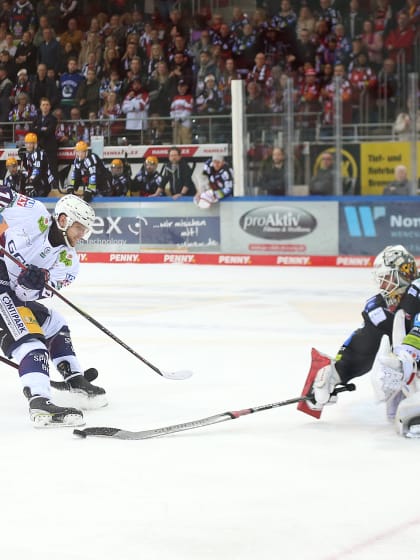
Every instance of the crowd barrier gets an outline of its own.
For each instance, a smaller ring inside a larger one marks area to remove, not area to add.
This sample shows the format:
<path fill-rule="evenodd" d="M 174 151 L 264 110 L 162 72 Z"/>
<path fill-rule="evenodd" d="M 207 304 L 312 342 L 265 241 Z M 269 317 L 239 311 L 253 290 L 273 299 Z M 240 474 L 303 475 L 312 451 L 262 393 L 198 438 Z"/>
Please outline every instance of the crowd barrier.
<path fill-rule="evenodd" d="M 207 210 L 198 209 L 191 198 L 179 200 L 134 198 L 117 201 L 111 198 L 97 198 L 93 204 L 97 216 L 90 241 L 79 244 L 80 259 L 85 262 L 128 263 L 158 263 L 230 265 L 313 266 L 368 267 L 372 265 L 374 256 L 388 245 L 402 244 L 415 255 L 420 255 L 420 202 L 410 197 L 348 197 L 246 197 L 225 199 Z M 54 205 L 54 200 L 50 198 L 43 200 L 51 210 Z"/>

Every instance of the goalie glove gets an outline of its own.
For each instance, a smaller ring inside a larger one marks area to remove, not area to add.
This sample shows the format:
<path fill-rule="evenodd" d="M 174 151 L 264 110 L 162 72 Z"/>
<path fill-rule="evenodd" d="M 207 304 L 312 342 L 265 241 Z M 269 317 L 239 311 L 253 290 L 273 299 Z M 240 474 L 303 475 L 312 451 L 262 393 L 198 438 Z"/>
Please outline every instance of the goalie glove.
<path fill-rule="evenodd" d="M 406 348 L 400 347 L 396 347 L 393 352 L 390 347 L 388 337 L 384 336 L 379 349 L 377 359 L 372 370 L 372 380 L 375 391 L 380 401 L 387 401 L 393 398 L 401 390 L 406 397 L 410 393 L 410 385 L 415 377 L 417 370 L 417 363 L 415 357 Z"/>

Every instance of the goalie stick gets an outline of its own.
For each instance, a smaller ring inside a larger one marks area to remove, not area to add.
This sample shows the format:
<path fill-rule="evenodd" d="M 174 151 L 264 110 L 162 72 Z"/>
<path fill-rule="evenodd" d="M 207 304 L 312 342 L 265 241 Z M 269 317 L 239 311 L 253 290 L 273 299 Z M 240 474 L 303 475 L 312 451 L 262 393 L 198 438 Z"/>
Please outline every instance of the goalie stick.
<path fill-rule="evenodd" d="M 148 361 L 110 331 L 90 315 L 77 306 L 60 293 L 57 289 L 46 283 L 45 287 L 65 303 L 117 343 L 133 355 L 160 376 L 167 379 L 178 380 L 182 380 L 190 378 L 193 374 L 193 372 L 189 370 L 180 370 L 171 372 L 163 371 Z M 2 247 L 0 245 L 0 251 L 7 257 L 23 270 L 25 270 L 26 266 Z"/>
<path fill-rule="evenodd" d="M 312 394 L 307 396 L 299 397 L 274 403 L 257 406 L 236 411 L 228 411 L 197 420 L 172 425 L 160 428 L 138 431 L 131 431 L 117 428 L 107 427 L 92 427 L 79 430 L 80 429 L 74 429 L 73 434 L 83 438 L 90 436 L 104 437 L 117 439 L 130 440 L 142 440 L 171 434 L 177 432 L 203 427 L 222 422 L 235 419 L 254 413 L 305 401 L 312 401 Z M 347 384 L 341 387 L 338 387 L 334 390 L 333 395 L 346 391 L 352 391 L 356 389 L 355 384 Z"/>

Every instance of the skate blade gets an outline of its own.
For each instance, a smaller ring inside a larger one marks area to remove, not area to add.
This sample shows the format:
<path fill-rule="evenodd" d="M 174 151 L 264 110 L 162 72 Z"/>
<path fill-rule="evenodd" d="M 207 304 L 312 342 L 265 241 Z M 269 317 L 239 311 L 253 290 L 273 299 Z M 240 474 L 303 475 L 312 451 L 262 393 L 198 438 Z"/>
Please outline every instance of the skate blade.
<path fill-rule="evenodd" d="M 85 421 L 83 417 L 79 414 L 67 414 L 63 416 L 59 416 L 55 417 L 51 414 L 39 412 L 41 413 L 37 413 L 31 414 L 31 419 L 33 422 L 35 428 L 53 428 L 68 427 L 81 426 L 85 425 Z"/>
<path fill-rule="evenodd" d="M 93 410 L 102 408 L 108 405 L 106 394 L 90 397 L 86 395 L 86 393 L 75 390 L 65 391 L 54 391 L 53 392 L 55 403 L 60 406 L 66 406 L 84 410 Z"/>

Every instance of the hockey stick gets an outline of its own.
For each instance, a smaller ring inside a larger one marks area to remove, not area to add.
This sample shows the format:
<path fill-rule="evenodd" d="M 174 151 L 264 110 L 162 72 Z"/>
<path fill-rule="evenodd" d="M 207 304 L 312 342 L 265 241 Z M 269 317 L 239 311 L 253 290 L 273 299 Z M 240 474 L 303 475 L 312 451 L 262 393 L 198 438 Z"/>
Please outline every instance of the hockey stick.
<path fill-rule="evenodd" d="M 51 387 L 57 390 L 62 391 L 69 391 L 70 389 L 69 385 L 64 381 L 58 381 L 50 379 L 50 383 Z M 96 379 L 98 375 L 98 371 L 94 368 L 90 368 L 83 373 L 87 381 L 91 382 Z M 16 363 L 0 355 L 0 362 L 1 362 L 15 369 L 19 370 L 19 365 Z"/>
<path fill-rule="evenodd" d="M 154 371 L 159 375 L 167 379 L 180 380 L 186 379 L 192 376 L 192 371 L 186 370 L 180 370 L 172 372 L 164 372 L 151 363 L 139 354 L 90 315 L 77 306 L 60 293 L 57 289 L 47 284 L 44 286 L 65 303 L 108 336 Z M 26 271 L 26 266 L 2 247 L 0 245 L 0 251 L 22 269 Z"/>
<path fill-rule="evenodd" d="M 287 400 L 240 410 L 221 413 L 197 420 L 172 425 L 160 428 L 138 431 L 131 431 L 109 427 L 92 427 L 79 430 L 80 429 L 74 429 L 73 434 L 83 438 L 90 436 L 104 437 L 117 439 L 130 440 L 140 440 L 153 438 L 191 429 L 199 428 L 226 421 L 231 420 L 254 413 L 305 401 L 312 401 L 313 395 L 308 395 Z M 333 391 L 332 395 L 347 391 L 353 391 L 357 388 L 351 383 L 337 388 Z"/>

